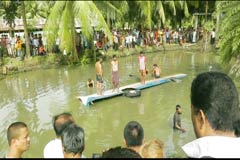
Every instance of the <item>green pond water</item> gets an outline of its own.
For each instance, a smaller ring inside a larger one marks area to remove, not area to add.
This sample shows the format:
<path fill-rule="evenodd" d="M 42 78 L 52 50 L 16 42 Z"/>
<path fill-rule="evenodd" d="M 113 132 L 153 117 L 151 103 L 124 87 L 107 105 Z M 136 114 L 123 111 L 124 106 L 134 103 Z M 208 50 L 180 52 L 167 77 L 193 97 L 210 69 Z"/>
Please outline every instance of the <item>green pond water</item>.
<path fill-rule="evenodd" d="M 198 73 L 206 71 L 223 71 L 217 61 L 218 57 L 212 53 L 204 54 L 189 50 L 187 51 L 174 51 L 150 53 L 146 53 L 148 69 L 151 69 L 152 64 L 157 63 L 161 68 L 162 72 L 162 76 L 167 76 L 172 74 L 183 73 L 187 74 L 187 77 L 183 78 L 181 82 L 170 82 L 154 87 L 142 90 L 141 97 L 135 98 L 130 98 L 121 96 L 108 99 L 97 102 L 89 108 L 85 107 L 76 97 L 82 95 L 88 95 L 96 92 L 95 88 L 86 88 L 86 80 L 91 77 L 95 80 L 95 71 L 94 64 L 90 64 L 85 66 L 66 67 L 33 71 L 10 76 L 0 81 L 0 154 L 2 157 L 6 154 L 8 147 L 6 135 L 6 130 L 11 123 L 17 121 L 24 121 L 28 126 L 30 131 L 31 145 L 30 149 L 24 153 L 23 157 L 31 158 L 43 157 L 43 150 L 45 145 L 55 137 L 52 122 L 52 117 L 57 114 L 64 112 L 71 112 L 77 124 L 84 128 L 86 145 L 83 154 L 87 157 L 91 157 L 93 153 L 99 153 L 106 148 L 118 146 L 123 146 L 123 131 L 124 127 L 129 121 L 134 120 L 140 122 L 144 128 L 145 136 L 145 140 L 149 140 L 153 138 L 160 138 L 164 143 L 164 151 L 166 157 L 186 157 L 180 147 L 195 138 L 190 115 L 190 89 L 192 80 Z M 137 54 L 127 57 L 119 58 L 120 82 L 120 86 L 127 85 L 138 81 L 137 77 L 130 77 L 129 74 L 138 76 Z M 184 133 L 173 131 L 172 126 L 172 121 L 176 104 L 181 104 L 183 113 L 182 116 L 182 126 L 188 131 Z M 110 90 L 111 86 L 110 58 L 103 62 L 105 88 Z M 235 82 L 237 87 L 240 91 L 240 84 Z M 146 79 L 152 79 L 149 73 Z"/>

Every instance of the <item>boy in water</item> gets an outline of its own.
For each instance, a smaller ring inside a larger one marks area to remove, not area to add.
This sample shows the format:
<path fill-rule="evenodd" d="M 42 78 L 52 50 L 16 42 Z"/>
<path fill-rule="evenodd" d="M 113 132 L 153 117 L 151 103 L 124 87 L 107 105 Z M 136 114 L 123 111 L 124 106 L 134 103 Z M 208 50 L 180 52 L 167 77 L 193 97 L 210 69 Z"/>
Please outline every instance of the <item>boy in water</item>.
<path fill-rule="evenodd" d="M 90 87 L 93 88 L 94 86 L 94 82 L 90 77 L 87 82 L 87 87 L 90 88 Z"/>
<path fill-rule="evenodd" d="M 158 64 L 154 64 L 153 66 L 152 75 L 155 79 L 160 78 L 161 70 L 157 65 Z"/>

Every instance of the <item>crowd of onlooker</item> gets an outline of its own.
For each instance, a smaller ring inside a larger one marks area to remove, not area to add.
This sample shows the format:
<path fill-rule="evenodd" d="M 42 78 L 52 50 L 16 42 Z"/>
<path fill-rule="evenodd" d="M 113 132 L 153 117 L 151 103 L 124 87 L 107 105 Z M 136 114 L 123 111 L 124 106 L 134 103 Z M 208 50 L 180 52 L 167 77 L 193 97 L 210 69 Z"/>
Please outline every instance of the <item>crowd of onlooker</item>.
<path fill-rule="evenodd" d="M 2 57 L 4 53 L 10 57 L 24 57 L 25 54 L 26 44 L 24 37 L 20 37 L 22 36 L 16 34 L 15 36 L 8 36 L 7 34 L 3 34 L 0 40 L 0 53 L 1 57 Z M 31 56 L 44 55 L 46 55 L 46 53 L 43 42 L 42 35 L 43 34 L 35 34 L 31 33 L 29 36 L 30 52 Z"/>
<path fill-rule="evenodd" d="M 178 44 L 181 46 L 185 43 L 195 43 L 202 39 L 204 34 L 204 31 L 202 27 L 198 27 L 197 29 L 192 28 L 194 27 L 190 27 L 188 28 L 179 28 L 173 29 L 169 28 L 165 28 L 149 30 L 150 29 L 140 30 L 135 29 L 129 30 L 119 30 L 113 29 L 112 32 L 112 40 L 113 44 L 110 44 L 109 38 L 107 36 L 103 31 L 96 31 L 94 34 L 94 43 L 98 49 L 102 49 L 106 51 L 107 51 L 108 48 L 112 47 L 112 49 L 117 50 L 121 50 L 125 49 L 134 48 L 137 46 L 158 46 L 156 47 L 166 44 Z"/>
<path fill-rule="evenodd" d="M 149 29 L 140 30 L 138 29 L 118 30 L 114 29 L 112 31 L 112 37 L 108 37 L 103 31 L 94 31 L 93 42 L 94 40 L 94 46 L 97 50 L 101 49 L 107 52 L 111 47 L 114 51 L 134 48 L 137 46 L 156 46 L 158 47 L 163 46 L 166 44 L 178 44 L 182 47 L 184 43 L 195 43 L 202 39 L 204 32 L 203 27 L 197 27 L 195 30 L 192 26 L 188 28 L 178 28 L 174 29 L 170 28 L 162 28 L 149 30 Z M 15 33 L 15 36 L 10 36 L 7 34 L 2 34 L 0 40 L 0 58 L 5 54 L 10 57 L 24 57 L 25 54 L 26 44 L 24 35 L 20 37 L 20 34 Z M 29 34 L 30 54 L 32 56 L 45 55 L 47 54 L 46 45 L 46 38 L 42 37 L 42 32 L 36 33 L 32 32 Z M 81 32 L 77 34 L 76 43 L 77 53 L 83 53 L 86 49 L 91 48 L 92 43 L 85 37 Z M 57 37 L 55 45 L 53 50 L 47 52 L 60 53 L 59 47 L 60 41 Z M 215 31 L 214 33 L 214 39 L 215 37 Z M 111 44 L 110 38 L 112 40 Z"/>
<path fill-rule="evenodd" d="M 191 105 L 191 118 L 195 134 L 197 139 L 182 146 L 183 151 L 186 153 L 187 157 L 198 158 L 240 158 L 240 154 L 239 150 L 240 144 L 240 122 L 239 99 L 237 88 L 230 77 L 223 73 L 217 72 L 205 72 L 197 75 L 195 79 L 192 81 L 190 93 Z M 85 158 L 84 154 L 85 144 L 85 134 L 84 129 L 78 125 L 70 113 L 63 113 L 53 117 L 53 127 L 56 137 L 45 145 L 43 152 L 43 158 Z M 141 124 L 136 121 L 130 121 L 124 126 L 123 133 L 124 145 L 110 148 L 105 150 L 101 153 L 92 155 L 93 158 L 165 158 L 164 151 L 164 143 L 158 139 L 153 139 L 146 142 L 144 141 L 145 133 Z M 9 148 L 5 158 L 20 158 L 24 152 L 28 150 L 30 146 L 30 140 L 28 126 L 23 122 L 13 122 L 8 128 L 7 133 L 7 137 Z M 187 130 L 178 127 L 178 129 L 184 132 Z M 178 117 L 174 116 L 175 121 L 179 121 Z M 179 106 L 177 105 L 175 110 L 179 110 Z"/>

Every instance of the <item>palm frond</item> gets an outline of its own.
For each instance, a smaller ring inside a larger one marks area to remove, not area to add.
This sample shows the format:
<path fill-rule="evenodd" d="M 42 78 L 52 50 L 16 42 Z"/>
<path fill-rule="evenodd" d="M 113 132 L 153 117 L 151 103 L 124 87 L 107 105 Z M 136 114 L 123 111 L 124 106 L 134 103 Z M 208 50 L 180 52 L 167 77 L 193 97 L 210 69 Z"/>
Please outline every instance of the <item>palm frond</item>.
<path fill-rule="evenodd" d="M 56 40 L 56 39 L 58 36 L 58 30 L 60 26 L 60 21 L 62 13 L 64 10 L 66 3 L 67 2 L 61 1 L 57 1 L 54 5 L 50 14 L 43 29 L 43 33 L 47 40 L 47 44 L 48 49 L 52 49 L 55 44 Z"/>
<path fill-rule="evenodd" d="M 136 1 L 139 6 L 141 11 L 141 15 L 143 16 L 145 21 L 144 22 L 146 26 L 150 29 L 152 28 L 152 9 L 153 11 L 152 4 L 151 5 L 152 1 Z"/>
<path fill-rule="evenodd" d="M 89 5 L 90 2 L 88 1 L 76 1 L 74 7 L 74 14 L 76 19 L 81 25 L 81 30 L 83 35 L 88 39 L 90 39 L 92 37 L 93 31 L 92 26 L 94 25 L 93 16 L 95 12 L 96 11 L 89 12 L 91 11 Z M 95 18 L 94 20 L 96 20 Z"/>
<path fill-rule="evenodd" d="M 102 27 L 102 29 L 106 34 L 109 38 L 110 42 L 112 42 L 111 34 L 110 29 L 109 29 L 107 24 L 99 9 L 98 9 L 94 3 L 90 2 L 89 3 L 89 7 L 91 11 L 94 11 L 95 15 L 97 18 L 99 27 Z"/>
<path fill-rule="evenodd" d="M 159 14 L 163 24 L 165 24 L 165 20 L 166 22 L 165 18 L 166 20 L 165 15 L 165 14 L 163 6 L 162 1 L 157 1 L 156 4 L 156 9 L 158 13 Z"/>
<path fill-rule="evenodd" d="M 71 33 L 71 26 L 72 28 L 71 24 L 72 24 L 71 22 L 72 18 L 75 18 L 73 17 L 71 17 L 69 10 L 72 8 L 69 8 L 69 3 L 71 2 L 66 2 L 66 6 L 62 13 L 62 14 L 59 27 L 59 32 L 60 44 L 60 48 L 63 52 L 64 49 L 66 49 L 67 53 L 73 51 L 71 50 L 73 46 L 72 45 L 72 37 L 73 35 Z"/>
<path fill-rule="evenodd" d="M 216 4 L 216 9 L 219 14 L 223 14 L 223 16 L 221 22 L 220 31 L 220 35 L 222 35 L 222 37 L 220 41 L 220 48 L 219 50 L 221 58 L 222 63 L 227 63 L 229 62 L 240 55 L 240 27 L 240 23 L 239 19 L 240 15 L 240 3 L 237 1 L 222 1 L 217 3 Z"/>
<path fill-rule="evenodd" d="M 187 2 L 188 1 L 184 1 L 184 15 L 187 17 L 189 17 L 190 14 L 189 13 Z"/>
<path fill-rule="evenodd" d="M 176 10 L 174 1 L 167 1 L 168 4 L 170 8 L 173 12 L 173 15 L 176 16 Z"/>

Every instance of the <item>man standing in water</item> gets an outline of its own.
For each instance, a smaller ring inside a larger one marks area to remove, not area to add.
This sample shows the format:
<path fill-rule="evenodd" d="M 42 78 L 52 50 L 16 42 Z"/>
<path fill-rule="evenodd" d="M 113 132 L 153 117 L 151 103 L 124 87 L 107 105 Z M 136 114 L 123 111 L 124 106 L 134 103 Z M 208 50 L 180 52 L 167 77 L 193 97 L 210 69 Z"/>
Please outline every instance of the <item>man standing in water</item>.
<path fill-rule="evenodd" d="M 112 78 L 113 88 L 113 92 L 114 92 L 116 88 L 118 93 L 119 90 L 118 87 L 119 81 L 118 66 L 118 61 L 115 54 L 114 56 L 113 54 L 113 60 L 112 58 L 111 64 Z"/>
<path fill-rule="evenodd" d="M 146 70 L 146 57 L 144 56 L 142 51 L 141 50 L 140 55 L 138 58 L 139 69 L 141 81 L 142 84 L 145 84 Z"/>
<path fill-rule="evenodd" d="M 181 107 L 180 105 L 176 105 L 176 111 L 174 115 L 173 122 L 173 128 L 176 129 L 181 130 L 179 131 L 185 132 L 186 130 L 181 127 L 181 116 L 182 112 Z"/>
<path fill-rule="evenodd" d="M 100 58 L 98 58 L 96 63 L 95 64 L 96 74 L 96 78 L 97 86 L 96 84 L 97 89 L 97 93 L 98 95 L 102 95 L 102 86 L 103 80 L 102 75 L 103 77 L 102 63 L 102 59 Z"/>

